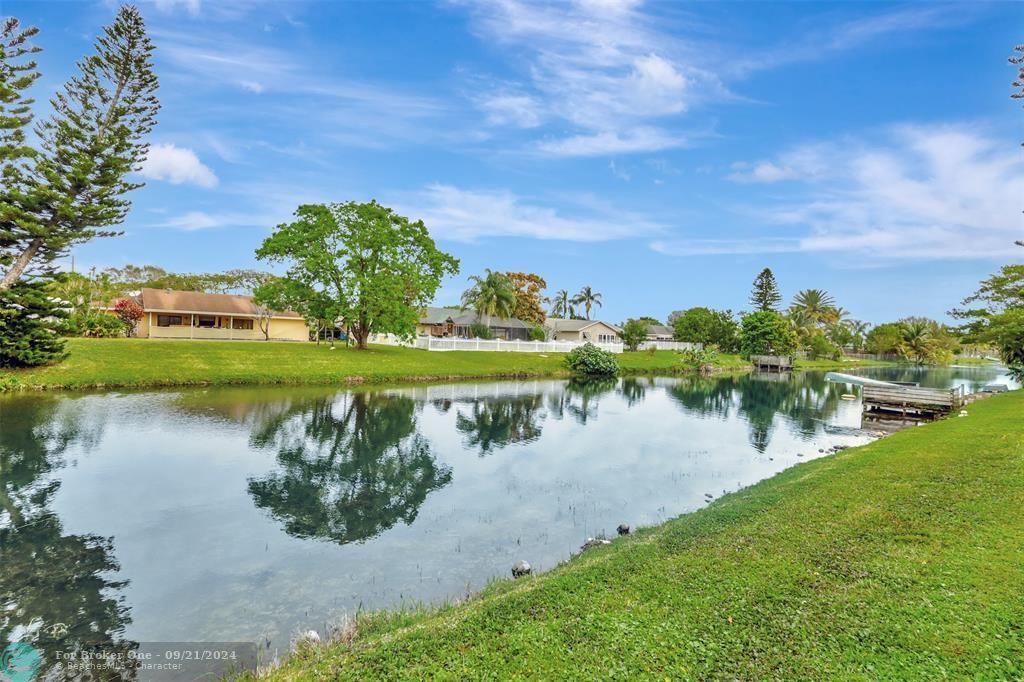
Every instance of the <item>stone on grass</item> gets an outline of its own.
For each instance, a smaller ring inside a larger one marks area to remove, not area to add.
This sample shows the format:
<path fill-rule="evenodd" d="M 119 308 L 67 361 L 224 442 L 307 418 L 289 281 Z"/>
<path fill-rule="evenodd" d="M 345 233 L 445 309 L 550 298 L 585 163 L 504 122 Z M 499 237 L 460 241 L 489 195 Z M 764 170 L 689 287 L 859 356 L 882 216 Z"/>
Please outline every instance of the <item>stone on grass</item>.
<path fill-rule="evenodd" d="M 512 574 L 513 578 L 519 578 L 531 574 L 532 569 L 529 563 L 523 560 L 517 560 L 512 567 Z"/>
<path fill-rule="evenodd" d="M 620 524 L 617 528 L 617 532 L 619 536 L 629 535 L 631 531 L 630 525 L 626 524 Z"/>

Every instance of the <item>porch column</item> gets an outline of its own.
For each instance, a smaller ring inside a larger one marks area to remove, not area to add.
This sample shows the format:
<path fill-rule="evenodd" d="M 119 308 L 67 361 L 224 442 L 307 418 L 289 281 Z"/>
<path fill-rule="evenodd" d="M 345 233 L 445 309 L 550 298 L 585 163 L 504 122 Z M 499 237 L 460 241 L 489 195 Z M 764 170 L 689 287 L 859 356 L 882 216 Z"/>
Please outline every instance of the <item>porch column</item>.
<path fill-rule="evenodd" d="M 147 338 L 153 338 L 153 315 L 151 311 L 148 315 L 148 319 Z"/>
<path fill-rule="evenodd" d="M 233 340 L 233 320 L 234 320 L 233 316 L 229 316 L 229 340 Z"/>
<path fill-rule="evenodd" d="M 190 339 L 194 339 L 195 318 L 195 314 L 190 314 Z"/>

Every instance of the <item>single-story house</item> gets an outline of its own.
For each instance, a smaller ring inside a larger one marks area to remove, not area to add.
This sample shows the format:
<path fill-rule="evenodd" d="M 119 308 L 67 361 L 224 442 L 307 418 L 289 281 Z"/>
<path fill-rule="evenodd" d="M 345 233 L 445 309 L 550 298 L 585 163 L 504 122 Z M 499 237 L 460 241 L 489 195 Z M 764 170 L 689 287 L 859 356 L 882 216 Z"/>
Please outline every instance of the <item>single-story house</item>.
<path fill-rule="evenodd" d="M 261 311 L 252 301 L 251 296 L 146 288 L 133 298 L 143 307 L 144 315 L 137 325 L 136 336 L 146 338 L 248 340 L 264 340 L 266 337 L 260 326 Z M 297 313 L 289 311 L 269 311 L 269 340 L 309 341 L 310 333 L 306 320 Z"/>
<path fill-rule="evenodd" d="M 614 343 L 619 341 L 620 328 L 612 324 L 596 320 L 588 320 L 547 318 L 544 325 L 551 340 L 563 341 L 603 343 Z"/>
<path fill-rule="evenodd" d="M 484 321 L 474 311 L 455 308 L 429 307 L 424 309 L 417 325 L 417 334 L 421 336 L 471 338 L 471 326 Z M 492 318 L 486 321 L 494 338 L 506 340 L 528 340 L 531 327 L 530 323 L 514 318 Z"/>
<path fill-rule="evenodd" d="M 647 341 L 674 341 L 674 331 L 672 327 L 661 325 L 647 325 Z"/>

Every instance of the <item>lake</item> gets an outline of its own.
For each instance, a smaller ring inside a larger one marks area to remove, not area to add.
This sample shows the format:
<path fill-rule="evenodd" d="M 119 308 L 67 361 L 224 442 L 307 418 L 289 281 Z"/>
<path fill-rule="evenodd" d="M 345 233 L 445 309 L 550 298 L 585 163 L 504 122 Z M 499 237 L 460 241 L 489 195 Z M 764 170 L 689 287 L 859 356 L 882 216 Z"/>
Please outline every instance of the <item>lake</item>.
<path fill-rule="evenodd" d="M 560 380 L 449 384 L 347 391 L 331 388 L 287 387 L 218 388 L 122 393 L 20 395 L 0 399 L 0 641 L 30 640 L 47 655 L 57 648 L 90 646 L 118 650 L 146 641 L 257 641 L 272 659 L 299 630 L 325 630 L 357 610 L 439 602 L 480 588 L 523 558 L 542 571 L 570 557 L 589 536 L 614 535 L 618 524 L 651 525 L 706 505 L 709 499 L 762 480 L 788 467 L 819 457 L 830 447 L 866 443 L 876 434 L 862 428 L 860 400 L 841 400 L 846 386 L 825 382 L 823 372 L 788 375 L 624 379 L 584 383 Z M 882 368 L 860 372 L 877 378 L 916 381 L 938 387 L 1010 381 L 995 368 Z"/>

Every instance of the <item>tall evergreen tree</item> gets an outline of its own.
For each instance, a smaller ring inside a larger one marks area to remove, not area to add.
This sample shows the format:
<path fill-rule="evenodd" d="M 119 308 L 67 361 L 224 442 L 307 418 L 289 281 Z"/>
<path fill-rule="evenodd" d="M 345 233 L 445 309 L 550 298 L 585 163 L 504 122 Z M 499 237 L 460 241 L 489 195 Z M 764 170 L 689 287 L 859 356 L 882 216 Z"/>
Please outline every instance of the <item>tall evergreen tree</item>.
<path fill-rule="evenodd" d="M 4 136 L 0 159 L 19 153 L 27 157 L 24 163 L 4 163 L 4 196 L 0 208 L 0 260 L 6 268 L 0 290 L 10 289 L 30 267 L 37 273 L 47 273 L 53 260 L 66 253 L 69 246 L 97 237 L 117 234 L 104 229 L 121 223 L 131 206 L 125 195 L 141 185 L 125 178 L 143 162 L 149 145 L 143 140 L 154 126 L 159 105 L 155 93 L 159 84 L 152 68 L 153 45 L 146 34 L 143 19 L 137 8 L 125 5 L 95 42 L 95 52 L 78 63 L 80 74 L 71 78 L 52 100 L 53 115 L 36 125 L 39 149 L 14 151 L 19 145 L 21 130 Z M 19 33 L 16 23 L 4 33 L 5 50 L 0 95 L 5 101 L 14 92 L 13 107 L 17 121 L 30 115 L 23 92 L 35 80 L 34 69 L 24 62 L 12 68 L 11 63 L 26 56 L 24 34 L 34 35 L 33 29 Z M 0 124 L 7 131 L 8 116 Z"/>
<path fill-rule="evenodd" d="M 774 275 L 770 268 L 765 267 L 754 281 L 750 298 L 750 302 L 757 310 L 764 311 L 775 311 L 782 299 L 778 289 Z"/>

